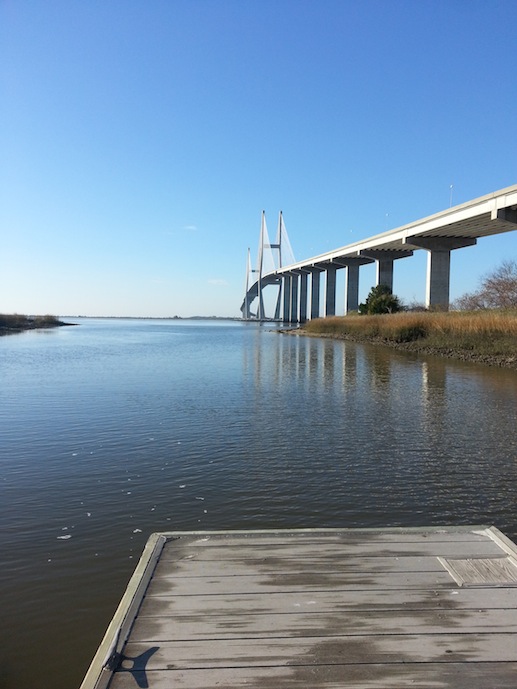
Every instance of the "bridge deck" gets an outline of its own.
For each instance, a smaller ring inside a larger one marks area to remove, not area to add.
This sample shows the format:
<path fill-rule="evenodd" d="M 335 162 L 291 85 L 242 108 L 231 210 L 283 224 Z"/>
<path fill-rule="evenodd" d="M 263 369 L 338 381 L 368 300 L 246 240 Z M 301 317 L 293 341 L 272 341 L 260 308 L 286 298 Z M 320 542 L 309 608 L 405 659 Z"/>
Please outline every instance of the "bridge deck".
<path fill-rule="evenodd" d="M 451 240 L 460 238 L 475 240 L 479 238 L 517 230 L 517 184 L 501 190 L 472 200 L 408 224 L 287 266 L 274 271 L 275 276 L 301 269 L 330 264 L 341 259 L 358 258 L 363 251 L 380 250 L 387 252 L 387 256 L 401 249 L 417 249 L 421 248 L 418 242 L 412 244 L 412 240 L 421 239 L 433 239 Z M 268 279 L 270 275 L 263 275 L 264 279 Z"/>
<path fill-rule="evenodd" d="M 436 687 L 483 689 L 490 686 L 515 689 L 517 673 L 517 547 L 496 529 L 481 527 L 447 527 L 430 529 L 249 531 L 157 534 L 152 537 L 83 685 L 83 689 L 93 687 L 162 689 L 224 687 L 290 688 L 349 687 L 354 689 Z M 111 654 L 115 672 L 104 665 Z M 112 655 L 115 642 L 120 653 Z"/>
<path fill-rule="evenodd" d="M 319 272 L 326 272 L 325 315 L 335 315 L 336 270 L 346 269 L 346 294 L 345 313 L 358 311 L 359 267 L 365 264 L 377 261 L 377 282 L 393 289 L 393 261 L 413 255 L 415 250 L 425 250 L 429 252 L 426 289 L 426 307 L 448 309 L 449 303 L 450 251 L 475 245 L 479 238 L 517 230 L 517 184 L 397 228 L 310 258 L 288 265 L 281 265 L 267 274 L 257 268 L 258 276 L 253 284 L 248 286 L 241 308 L 244 318 L 252 318 L 251 304 L 268 284 L 282 284 L 284 299 L 283 322 L 304 322 L 308 317 L 312 318 L 320 316 L 319 292 Z M 310 309 L 308 309 L 309 293 L 306 281 L 311 274 Z M 263 249 L 271 245 L 261 245 Z"/>

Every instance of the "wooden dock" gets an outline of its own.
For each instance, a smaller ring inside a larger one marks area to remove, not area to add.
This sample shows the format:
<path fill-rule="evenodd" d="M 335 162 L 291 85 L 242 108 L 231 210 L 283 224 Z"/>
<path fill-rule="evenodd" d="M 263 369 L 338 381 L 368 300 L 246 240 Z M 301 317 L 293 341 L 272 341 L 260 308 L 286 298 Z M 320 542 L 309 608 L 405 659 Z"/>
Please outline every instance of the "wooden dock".
<path fill-rule="evenodd" d="M 420 529 L 191 532 L 153 534 L 80 689 L 204 689 L 213 688 L 300 689 L 305 688 L 402 689 L 407 687 L 433 689 L 513 689 L 517 688 L 517 546 L 494 527 L 445 527 Z"/>

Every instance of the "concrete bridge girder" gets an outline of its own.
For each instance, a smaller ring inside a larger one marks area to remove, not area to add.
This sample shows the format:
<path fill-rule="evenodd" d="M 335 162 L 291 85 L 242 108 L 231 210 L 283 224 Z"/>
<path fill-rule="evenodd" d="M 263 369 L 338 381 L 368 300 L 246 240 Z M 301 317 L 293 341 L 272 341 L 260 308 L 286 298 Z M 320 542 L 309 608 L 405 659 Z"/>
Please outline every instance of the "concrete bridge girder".
<path fill-rule="evenodd" d="M 517 224 L 517 206 L 512 206 L 492 210 L 491 219 L 500 221 L 512 224 Z"/>

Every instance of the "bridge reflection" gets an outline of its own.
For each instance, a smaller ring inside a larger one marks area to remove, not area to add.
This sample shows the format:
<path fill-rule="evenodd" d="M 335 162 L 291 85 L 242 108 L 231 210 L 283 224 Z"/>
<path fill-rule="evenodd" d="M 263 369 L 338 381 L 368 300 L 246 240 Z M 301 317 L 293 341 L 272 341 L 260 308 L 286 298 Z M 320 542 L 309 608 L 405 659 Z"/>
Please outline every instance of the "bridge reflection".
<path fill-rule="evenodd" d="M 325 517 L 345 526 L 418 523 L 419 517 L 440 525 L 469 519 L 471 523 L 496 522 L 515 532 L 515 526 L 503 521 L 514 492 L 507 480 L 517 472 L 517 372 L 486 367 L 349 342 L 268 332 L 267 327 L 256 327 L 254 342 L 243 351 L 243 363 L 250 435 L 247 449 L 249 481 L 266 481 L 279 515 L 289 513 L 290 523 L 301 521 L 322 525 L 316 506 L 325 503 Z M 280 468 L 273 480 L 272 467 Z M 494 462 L 501 468 L 493 472 Z"/>

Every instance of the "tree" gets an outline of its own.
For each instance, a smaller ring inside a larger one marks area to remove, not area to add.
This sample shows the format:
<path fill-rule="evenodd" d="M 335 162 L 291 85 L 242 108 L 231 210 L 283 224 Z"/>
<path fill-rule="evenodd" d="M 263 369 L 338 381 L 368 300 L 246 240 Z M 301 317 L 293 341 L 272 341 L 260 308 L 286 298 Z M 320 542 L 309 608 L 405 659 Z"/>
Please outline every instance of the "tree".
<path fill-rule="evenodd" d="M 391 289 L 385 285 L 379 285 L 372 288 L 366 300 L 366 302 L 359 305 L 359 313 L 368 315 L 379 314 L 394 313 L 402 310 L 402 305 L 398 297 L 392 294 Z"/>
<path fill-rule="evenodd" d="M 507 260 L 502 262 L 500 266 L 491 273 L 482 278 L 479 290 L 472 293 L 467 293 L 458 299 L 455 304 L 456 308 L 463 310 L 475 310 L 489 308 L 517 308 L 517 261 L 513 260 Z"/>

